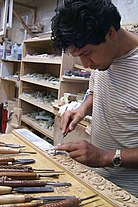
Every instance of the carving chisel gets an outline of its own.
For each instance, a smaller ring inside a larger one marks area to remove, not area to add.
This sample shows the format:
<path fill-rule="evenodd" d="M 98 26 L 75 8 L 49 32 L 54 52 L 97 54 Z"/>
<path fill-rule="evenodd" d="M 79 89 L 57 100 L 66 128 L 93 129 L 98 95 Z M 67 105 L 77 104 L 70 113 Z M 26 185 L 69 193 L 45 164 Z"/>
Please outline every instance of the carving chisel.
<path fill-rule="evenodd" d="M 76 197 L 67 199 L 65 200 L 59 201 L 55 203 L 56 202 L 53 202 L 49 204 L 43 204 L 42 207 L 63 207 L 61 206 L 68 207 L 79 207 L 81 202 L 92 198 L 96 197 L 96 195 L 92 195 L 94 196 L 90 196 L 82 199 Z M 90 202 L 90 203 L 98 201 L 100 199 L 95 199 L 91 201 Z"/>
<path fill-rule="evenodd" d="M 22 203 L 29 202 L 33 200 L 43 200 L 44 202 L 55 201 L 60 200 L 64 200 L 75 197 L 73 196 L 45 196 L 35 197 L 27 195 L 14 195 L 10 194 L 8 195 L 4 195 L 0 196 L 0 207 L 3 204 L 9 204 Z"/>
<path fill-rule="evenodd" d="M 4 165 L 1 165 L 1 162 L 0 164 L 0 172 L 7 171 L 16 171 L 21 172 L 19 171 L 24 172 L 32 172 L 36 171 L 34 172 L 38 171 L 47 173 L 48 172 L 58 173 L 62 173 L 65 171 L 57 171 L 53 169 L 41 169 L 33 168 L 30 166 L 16 165 L 16 166 L 12 164 L 13 165 L 6 165 L 8 164 Z M 27 162 L 32 160 L 29 159 L 29 161 L 27 158 Z M 35 161 L 33 158 L 32 161 L 34 160 Z M 25 161 L 24 158 L 23 160 Z M 19 160 L 20 162 L 20 159 Z"/>
<path fill-rule="evenodd" d="M 64 139 L 67 134 L 62 134 L 58 145 L 62 144 Z M 54 155 L 57 155 L 59 152 L 58 151 L 54 149 Z"/>
<path fill-rule="evenodd" d="M 59 176 L 59 174 L 55 173 L 50 174 L 46 174 L 42 173 L 40 174 L 33 172 L 0 172 L 0 177 L 1 177 L 5 176 L 15 180 L 21 179 L 19 180 L 27 180 L 25 179 L 29 180 L 38 179 L 41 177 L 49 177 L 58 178 Z"/>
<path fill-rule="evenodd" d="M 63 134 L 62 133 L 61 140 L 60 138 L 59 144 L 62 144 L 65 137 L 66 137 L 67 133 Z"/>
<path fill-rule="evenodd" d="M 0 179 L 0 185 L 3 186 L 18 187 L 34 187 L 32 186 L 36 187 L 40 186 L 43 187 L 47 185 L 52 186 L 59 187 L 64 186 L 68 186 L 68 187 L 72 185 L 71 183 L 65 182 L 56 182 L 52 181 L 36 180 L 8 180 L 8 178 L 4 177 L 4 179 Z"/>
<path fill-rule="evenodd" d="M 31 164 L 35 162 L 35 160 L 33 159 L 22 159 L 8 158 L 0 158 L 0 166 L 3 165 L 8 165 L 23 164 Z"/>
<path fill-rule="evenodd" d="M 13 166 L 9 165 L 11 166 L 7 165 L 2 166 L 4 165 L 0 165 L 0 172 L 34 172 L 49 173 L 63 173 L 63 171 L 58 171 L 47 169 L 37 169 L 29 168 L 29 166 L 22 168 L 20 168 L 24 166 Z"/>
<path fill-rule="evenodd" d="M 40 200 L 36 200 L 36 201 L 24 203 L 8 204 L 2 205 L 0 206 L 3 207 L 37 207 L 43 205 L 41 204 L 45 204 L 46 203 Z"/>
<path fill-rule="evenodd" d="M 36 154 L 36 152 L 27 151 L 20 149 L 15 149 L 7 147 L 0 147 L 0 154 L 12 154 L 25 153 Z"/>
<path fill-rule="evenodd" d="M 12 144 L 1 142 L 0 143 L 0 147 L 4 147 L 17 148 L 21 148 L 26 147 L 21 145 L 16 144 Z"/>
<path fill-rule="evenodd" d="M 23 193 L 33 193 L 48 192 L 54 192 L 54 188 L 50 186 L 42 187 L 20 187 L 14 188 L 7 186 L 0 186 L 0 195 L 9 194 L 13 192 L 14 194 L 14 192 Z"/>

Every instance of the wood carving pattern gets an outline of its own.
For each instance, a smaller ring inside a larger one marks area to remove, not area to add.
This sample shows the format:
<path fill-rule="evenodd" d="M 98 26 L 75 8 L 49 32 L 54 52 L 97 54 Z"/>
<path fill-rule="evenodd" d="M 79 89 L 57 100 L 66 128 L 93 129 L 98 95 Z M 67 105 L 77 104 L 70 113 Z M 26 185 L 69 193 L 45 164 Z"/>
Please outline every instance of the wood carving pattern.
<path fill-rule="evenodd" d="M 49 154 L 47 155 L 65 168 L 83 181 L 89 186 L 96 192 L 101 195 L 103 195 L 114 203 L 114 204 L 119 206 L 120 207 L 137 207 L 138 205 L 138 199 L 137 199 L 133 196 L 119 187 L 99 175 L 89 167 L 83 165 L 77 162 L 71 158 L 66 154 L 62 155 L 58 154 L 58 155 Z"/>

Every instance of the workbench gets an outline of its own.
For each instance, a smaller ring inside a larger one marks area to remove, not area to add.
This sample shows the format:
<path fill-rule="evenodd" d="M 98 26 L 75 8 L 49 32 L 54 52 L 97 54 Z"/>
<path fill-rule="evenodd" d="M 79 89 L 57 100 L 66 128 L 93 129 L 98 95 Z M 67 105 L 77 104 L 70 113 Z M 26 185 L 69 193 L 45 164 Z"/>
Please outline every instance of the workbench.
<path fill-rule="evenodd" d="M 28 130 L 26 129 L 18 129 L 13 131 L 11 134 L 6 134 L 0 135 L 0 141 L 7 143 L 19 144 L 24 145 L 26 150 L 33 151 L 37 152 L 37 154 L 18 154 L 13 156 L 17 159 L 22 158 L 33 158 L 37 161 L 35 163 L 30 165 L 34 168 L 53 169 L 57 171 L 63 171 L 64 173 L 60 175 L 58 179 L 52 178 L 46 179 L 49 180 L 61 182 L 71 182 L 72 186 L 70 187 L 54 187 L 54 192 L 46 193 L 39 193 L 36 195 L 64 195 L 75 196 L 79 198 L 84 198 L 88 196 L 94 195 L 96 194 L 97 196 L 91 199 L 82 202 L 81 204 L 86 207 L 96 207 L 100 206 L 105 207 L 138 207 L 138 199 L 114 184 L 104 178 L 100 176 L 89 167 L 83 165 L 75 161 L 66 153 L 57 153 L 57 155 L 50 153 L 50 149 L 54 147 L 53 146 Z M 46 178 L 40 178 L 44 180 Z M 10 156 L 12 155 L 7 155 Z"/>

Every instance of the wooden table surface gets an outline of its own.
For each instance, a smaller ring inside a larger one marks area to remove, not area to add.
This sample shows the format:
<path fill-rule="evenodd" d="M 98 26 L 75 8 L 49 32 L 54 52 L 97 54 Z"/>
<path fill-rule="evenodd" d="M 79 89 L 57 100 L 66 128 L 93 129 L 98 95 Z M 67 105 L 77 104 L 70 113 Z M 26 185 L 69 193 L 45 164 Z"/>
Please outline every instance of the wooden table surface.
<path fill-rule="evenodd" d="M 38 154 L 31 154 L 23 155 L 19 154 L 14 156 L 17 160 L 19 158 L 33 158 L 37 161 L 35 163 L 30 165 L 34 168 L 53 169 L 59 171 L 61 170 L 64 171 L 64 175 L 60 175 L 58 179 L 52 178 L 42 178 L 40 179 L 45 180 L 63 182 L 71 182 L 73 186 L 69 187 L 54 187 L 54 192 L 50 193 L 40 193 L 36 195 L 62 195 L 75 196 L 80 198 L 84 198 L 93 195 L 97 194 L 97 197 L 91 199 L 83 202 L 81 204 L 86 207 L 96 207 L 100 206 L 105 207 L 134 207 L 138 206 L 138 199 L 128 193 L 120 188 L 109 181 L 100 176 L 89 168 L 85 166 L 78 163 L 72 159 L 66 154 L 52 155 L 54 154 L 49 153 L 49 149 L 53 146 L 43 140 L 26 129 L 18 129 L 14 130 L 12 134 L 6 134 L 0 135 L 0 141 L 8 143 L 13 143 L 18 144 L 25 145 L 25 150 L 34 151 Z"/>

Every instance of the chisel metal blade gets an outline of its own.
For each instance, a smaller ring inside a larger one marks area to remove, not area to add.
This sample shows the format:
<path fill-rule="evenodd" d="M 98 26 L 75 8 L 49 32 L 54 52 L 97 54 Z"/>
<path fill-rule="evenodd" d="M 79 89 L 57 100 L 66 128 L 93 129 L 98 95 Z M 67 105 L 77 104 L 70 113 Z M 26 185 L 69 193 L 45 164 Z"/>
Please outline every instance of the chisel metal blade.
<path fill-rule="evenodd" d="M 31 164 L 35 162 L 35 160 L 33 159 L 18 159 L 12 164 Z"/>
<path fill-rule="evenodd" d="M 6 147 L 15 148 L 24 148 L 25 146 L 20 145 L 16 144 L 6 144 Z"/>
<path fill-rule="evenodd" d="M 54 173 L 52 174 L 48 174 L 40 173 L 39 176 L 42 177 L 48 177 L 59 178 L 59 175 L 62 175 L 64 173 L 58 174 Z"/>
<path fill-rule="evenodd" d="M 52 201 L 61 200 L 65 200 L 70 198 L 74 198 L 76 196 L 42 196 L 38 197 L 33 197 L 33 200 L 42 200 L 46 202 L 47 201 Z"/>
<path fill-rule="evenodd" d="M 21 148 L 25 147 L 25 146 L 17 144 L 6 143 L 4 142 L 0 142 L 0 146 L 4 146 L 2 147 L 6 146 L 5 147 L 17 148 Z"/>
<path fill-rule="evenodd" d="M 54 192 L 54 188 L 50 186 L 46 186 L 48 187 L 23 187 L 13 188 L 13 192 L 14 191 L 21 193 L 33 193 L 48 192 Z"/>
<path fill-rule="evenodd" d="M 47 181 L 47 185 L 51 185 L 56 187 L 65 186 L 72 186 L 72 184 L 71 183 L 63 182 L 64 183 L 58 182 L 53 182 Z"/>

